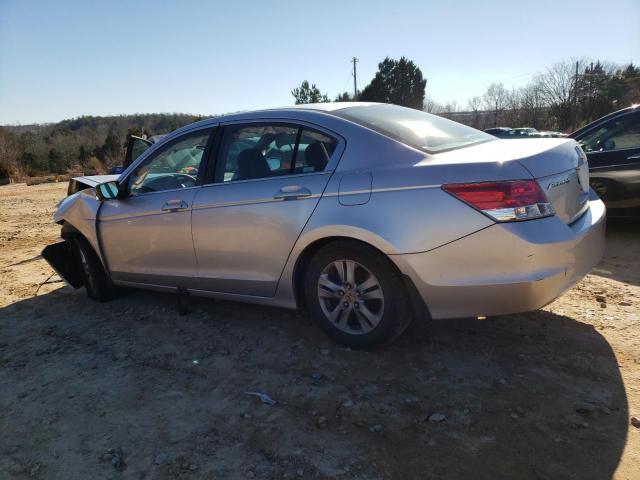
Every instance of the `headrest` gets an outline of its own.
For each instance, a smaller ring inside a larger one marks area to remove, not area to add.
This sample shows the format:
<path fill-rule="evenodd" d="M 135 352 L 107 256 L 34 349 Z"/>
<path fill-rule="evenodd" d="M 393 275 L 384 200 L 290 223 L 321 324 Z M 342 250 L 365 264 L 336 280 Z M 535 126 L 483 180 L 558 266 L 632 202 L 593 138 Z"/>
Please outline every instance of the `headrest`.
<path fill-rule="evenodd" d="M 235 180 L 243 180 L 267 177 L 272 173 L 267 162 L 261 151 L 254 149 L 247 149 L 240 153 L 237 158 L 237 168 L 234 177 Z"/>
<path fill-rule="evenodd" d="M 308 146 L 305 151 L 305 158 L 306 164 L 313 167 L 315 172 L 319 172 L 324 170 L 329 160 L 329 156 L 327 154 L 326 149 L 321 142 L 316 142 L 309 145 Z"/>

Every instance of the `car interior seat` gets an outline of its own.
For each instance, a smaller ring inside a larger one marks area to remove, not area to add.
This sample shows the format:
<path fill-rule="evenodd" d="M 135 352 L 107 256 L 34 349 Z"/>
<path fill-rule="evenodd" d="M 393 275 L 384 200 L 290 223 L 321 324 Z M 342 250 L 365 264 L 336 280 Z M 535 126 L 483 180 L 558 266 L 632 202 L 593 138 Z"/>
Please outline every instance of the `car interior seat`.
<path fill-rule="evenodd" d="M 244 180 L 268 177 L 271 175 L 271 171 L 267 162 L 263 154 L 257 149 L 248 149 L 243 151 L 238 155 L 237 162 L 237 168 L 232 179 L 233 180 Z"/>
<path fill-rule="evenodd" d="M 316 142 L 309 145 L 304 152 L 306 164 L 312 167 L 315 172 L 319 172 L 324 171 L 329 160 L 329 157 L 324 146 L 321 142 Z"/>

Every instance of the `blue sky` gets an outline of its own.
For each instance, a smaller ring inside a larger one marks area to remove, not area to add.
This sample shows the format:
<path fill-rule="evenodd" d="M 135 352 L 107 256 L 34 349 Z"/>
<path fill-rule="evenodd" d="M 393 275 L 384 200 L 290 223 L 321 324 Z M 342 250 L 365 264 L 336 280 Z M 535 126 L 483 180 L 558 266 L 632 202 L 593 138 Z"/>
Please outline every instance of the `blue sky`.
<path fill-rule="evenodd" d="M 378 63 L 386 56 L 397 58 L 403 55 L 415 61 L 428 79 L 427 94 L 442 103 L 456 99 L 462 106 L 470 96 L 482 94 L 491 81 L 503 82 L 507 87 L 522 85 L 554 62 L 575 57 L 599 58 L 620 63 L 640 63 L 640 0 L 530 1 L 336 1 L 159 1 L 58 1 L 0 0 L 0 124 L 48 122 L 84 115 L 104 115 L 141 112 L 182 112 L 208 114 L 292 104 L 291 90 L 307 78 L 333 97 L 339 92 L 353 89 L 350 58 L 358 56 L 358 83 L 361 88 L 373 77 Z"/>

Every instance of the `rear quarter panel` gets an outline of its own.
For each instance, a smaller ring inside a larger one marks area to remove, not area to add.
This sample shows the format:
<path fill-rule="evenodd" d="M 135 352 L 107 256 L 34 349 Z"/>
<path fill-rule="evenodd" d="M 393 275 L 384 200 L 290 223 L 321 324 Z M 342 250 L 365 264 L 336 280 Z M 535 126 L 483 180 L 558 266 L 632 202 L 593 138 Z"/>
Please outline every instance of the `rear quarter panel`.
<path fill-rule="evenodd" d="M 388 255 L 426 252 L 493 225 L 492 220 L 442 190 L 441 184 L 474 181 L 505 180 L 531 178 L 531 174 L 517 161 L 492 162 L 487 160 L 481 163 L 468 162 L 450 163 L 365 129 L 360 129 L 367 132 L 347 135 L 347 147 L 314 212 L 298 238 L 283 272 L 275 300 L 276 304 L 288 305 L 293 296 L 293 277 L 297 260 L 305 248 L 319 240 L 330 237 L 347 237 L 367 243 Z M 363 198 L 363 192 L 359 189 L 350 192 L 341 187 L 342 179 L 353 175 L 371 176 L 371 193 L 366 202 L 341 202 L 340 199 L 350 195 Z M 465 154 L 470 160 L 476 156 L 470 147 Z"/>
<path fill-rule="evenodd" d="M 319 203 L 297 242 L 303 246 L 325 236 L 349 236 L 369 243 L 387 254 L 401 254 L 427 251 L 472 233 L 493 224 L 490 219 L 442 190 L 442 184 L 464 182 L 531 178 L 531 174 L 517 161 L 487 161 L 484 157 L 481 162 L 444 162 L 436 155 L 429 155 L 373 132 L 348 136 L 346 150 Z M 350 196 L 362 197 L 362 190 L 345 191 L 343 179 L 358 175 L 371 176 L 371 192 L 366 203 L 339 201 Z M 472 160 L 476 158 L 475 147 L 460 149 L 460 154 Z"/>

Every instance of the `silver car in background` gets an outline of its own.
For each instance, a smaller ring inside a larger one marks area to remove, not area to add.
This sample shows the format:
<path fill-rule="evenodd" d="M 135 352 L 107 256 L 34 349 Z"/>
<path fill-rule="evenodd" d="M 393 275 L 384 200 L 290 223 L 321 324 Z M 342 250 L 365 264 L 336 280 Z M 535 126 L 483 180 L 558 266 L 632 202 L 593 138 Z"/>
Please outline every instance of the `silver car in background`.
<path fill-rule="evenodd" d="M 463 125 L 416 110 L 385 104 L 355 103 L 327 103 L 236 114 L 206 120 L 178 130 L 146 150 L 118 179 L 75 193 L 61 203 L 55 215 L 65 241 L 45 248 L 43 255 L 73 287 L 85 286 L 89 297 L 102 301 L 113 298 L 122 285 L 308 310 L 320 327 L 339 343 L 358 348 L 371 348 L 399 336 L 415 316 L 441 319 L 495 315 L 534 310 L 548 304 L 581 279 L 600 260 L 604 248 L 605 206 L 589 188 L 587 159 L 578 144 L 569 139 L 502 140 Z"/>

